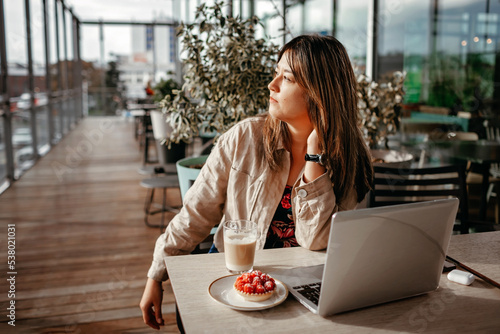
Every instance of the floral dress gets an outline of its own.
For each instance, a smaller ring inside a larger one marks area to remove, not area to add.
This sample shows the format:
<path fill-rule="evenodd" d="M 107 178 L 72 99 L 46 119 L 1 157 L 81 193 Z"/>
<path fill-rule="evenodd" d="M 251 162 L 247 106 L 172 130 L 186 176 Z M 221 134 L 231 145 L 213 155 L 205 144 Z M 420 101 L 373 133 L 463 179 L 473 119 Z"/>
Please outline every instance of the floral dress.
<path fill-rule="evenodd" d="M 264 248 L 277 248 L 298 246 L 298 243 L 295 237 L 295 226 L 292 213 L 291 196 L 292 186 L 286 185 L 281 201 L 275 213 L 267 234 L 266 242 Z"/>

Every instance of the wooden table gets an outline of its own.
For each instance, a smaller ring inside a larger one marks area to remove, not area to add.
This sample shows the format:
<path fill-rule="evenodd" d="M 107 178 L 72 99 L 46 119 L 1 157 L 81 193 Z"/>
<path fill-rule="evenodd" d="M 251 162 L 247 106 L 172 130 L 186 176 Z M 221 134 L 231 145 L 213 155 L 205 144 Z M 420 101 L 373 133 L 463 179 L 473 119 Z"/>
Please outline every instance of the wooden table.
<path fill-rule="evenodd" d="M 452 237 L 450 245 L 447 254 L 460 262 L 464 265 L 468 266 L 498 283 L 500 283 L 500 231 L 491 232 L 477 233 L 466 235 L 457 235 Z"/>
<path fill-rule="evenodd" d="M 219 277 L 227 275 L 224 262 L 224 254 L 203 254 L 171 257 L 165 258 L 171 282 L 186 333 L 245 333 L 249 332 L 264 333 L 328 333 L 419 332 L 433 333 L 454 332 L 497 332 L 500 327 L 500 290 L 480 279 L 476 279 L 471 286 L 463 286 L 449 281 L 444 273 L 438 290 L 431 293 L 403 300 L 323 318 L 310 312 L 290 295 L 284 303 L 271 309 L 251 312 L 235 311 L 212 300 L 208 293 L 209 284 Z M 500 274 L 498 267 L 500 260 L 500 232 L 489 232 L 477 234 L 453 236 L 449 250 L 449 255 L 477 270 L 481 270 L 495 277 Z M 295 248 L 262 250 L 256 253 L 255 267 L 265 272 L 271 272 L 276 269 L 296 266 L 320 264 L 324 261 L 325 252 L 314 252 L 299 247 Z"/>

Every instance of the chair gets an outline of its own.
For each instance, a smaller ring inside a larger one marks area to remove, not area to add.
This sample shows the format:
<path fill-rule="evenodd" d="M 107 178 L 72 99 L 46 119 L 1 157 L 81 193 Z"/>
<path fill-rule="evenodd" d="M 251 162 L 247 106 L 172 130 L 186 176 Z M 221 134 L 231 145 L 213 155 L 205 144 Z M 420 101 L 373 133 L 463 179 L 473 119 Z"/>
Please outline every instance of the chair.
<path fill-rule="evenodd" d="M 468 199 L 467 195 L 465 165 L 458 164 L 438 167 L 414 168 L 397 168 L 375 165 L 374 168 L 375 175 L 372 189 L 370 193 L 369 204 L 370 207 L 377 207 L 444 198 L 453 197 L 458 198 L 460 202 L 459 209 L 457 216 L 458 223 L 455 224 L 454 230 L 459 231 L 464 234 L 469 232 Z"/>
<path fill-rule="evenodd" d="M 142 118 L 142 127 L 143 131 L 140 137 L 140 146 L 143 150 L 143 165 L 156 162 L 155 160 L 151 160 L 149 154 L 150 144 L 155 142 L 151 120 L 149 113 L 145 113 L 145 114 Z"/>
<path fill-rule="evenodd" d="M 176 164 L 182 201 L 184 202 L 185 195 L 198 176 L 203 165 L 204 165 L 213 146 L 213 137 L 208 138 L 201 138 L 201 144 L 193 155 L 191 156 L 177 161 Z M 195 249 L 192 253 L 195 254 L 208 252 L 213 242 L 213 238 L 217 230 L 218 224 L 212 228 L 210 233 L 201 243 L 197 245 Z"/>
<path fill-rule="evenodd" d="M 144 209 L 145 216 L 144 220 L 145 224 L 149 227 L 160 227 L 160 233 L 162 233 L 164 226 L 165 212 L 170 212 L 177 213 L 179 212 L 178 208 L 170 207 L 166 205 L 166 200 L 167 196 L 166 191 L 169 188 L 178 188 L 179 184 L 177 175 L 173 174 L 166 174 L 160 177 L 159 174 L 155 174 L 156 176 L 142 180 L 140 185 L 148 189 L 145 202 Z M 156 189 L 162 189 L 162 201 L 159 210 L 152 210 L 152 206 L 154 206 L 154 195 Z M 160 224 L 158 225 L 151 224 L 149 221 L 149 216 L 161 213 L 161 217 Z"/>

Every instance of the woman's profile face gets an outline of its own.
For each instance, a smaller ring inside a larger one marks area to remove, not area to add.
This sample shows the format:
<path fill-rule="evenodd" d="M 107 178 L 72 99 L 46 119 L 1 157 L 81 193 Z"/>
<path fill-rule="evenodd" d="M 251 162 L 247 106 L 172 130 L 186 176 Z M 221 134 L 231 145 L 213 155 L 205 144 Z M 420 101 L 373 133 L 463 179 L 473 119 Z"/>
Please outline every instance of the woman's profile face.
<path fill-rule="evenodd" d="M 270 100 L 269 113 L 274 117 L 293 126 L 310 126 L 310 120 L 308 115 L 307 104 L 304 91 L 295 80 L 288 62 L 287 54 L 285 53 L 277 65 L 274 79 L 271 82 L 268 86 L 270 93 Z"/>

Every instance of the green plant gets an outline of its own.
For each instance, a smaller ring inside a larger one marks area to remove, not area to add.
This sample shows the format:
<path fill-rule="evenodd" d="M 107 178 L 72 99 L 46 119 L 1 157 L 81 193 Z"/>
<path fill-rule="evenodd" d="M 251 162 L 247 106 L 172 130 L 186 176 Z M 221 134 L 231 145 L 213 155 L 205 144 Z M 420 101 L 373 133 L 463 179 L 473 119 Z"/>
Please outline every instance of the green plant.
<path fill-rule="evenodd" d="M 216 3 L 212 6 L 198 6 L 194 24 L 180 24 L 177 34 L 181 41 L 184 70 L 184 83 L 181 90 L 174 90 L 174 97 L 167 96 L 159 103 L 166 116 L 166 120 L 171 126 L 173 130 L 168 141 L 177 143 L 181 140 L 188 142 L 201 133 L 223 133 L 238 121 L 265 111 L 268 106 L 269 94 L 267 86 L 272 79 L 278 50 L 277 46 L 263 39 L 256 39 L 255 28 L 260 22 L 256 16 L 243 21 L 240 17 L 229 17 L 223 13 L 223 3 Z"/>
<path fill-rule="evenodd" d="M 395 133 L 399 127 L 400 115 L 404 93 L 403 86 L 405 78 L 405 73 L 397 71 L 393 73 L 387 82 L 379 83 L 370 80 L 365 74 L 358 74 L 358 103 L 360 124 L 362 128 L 365 138 L 372 149 L 379 147 L 381 145 L 388 149 L 388 136 Z"/>
<path fill-rule="evenodd" d="M 450 55 L 443 53 L 436 53 L 430 57 L 430 89 L 427 104 L 433 106 L 440 106 L 452 108 L 456 106 L 462 107 L 466 111 L 476 111 L 482 99 L 492 96 L 494 91 L 494 73 L 495 67 L 488 55 L 477 53 L 468 53 L 465 59 L 457 55 Z"/>
<path fill-rule="evenodd" d="M 153 99 L 155 102 L 159 102 L 167 96 L 173 97 L 174 96 L 173 92 L 180 89 L 181 88 L 180 86 L 175 80 L 171 79 L 166 80 L 162 79 L 159 83 L 155 85 L 154 90 L 155 95 L 154 93 Z"/>

